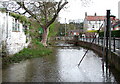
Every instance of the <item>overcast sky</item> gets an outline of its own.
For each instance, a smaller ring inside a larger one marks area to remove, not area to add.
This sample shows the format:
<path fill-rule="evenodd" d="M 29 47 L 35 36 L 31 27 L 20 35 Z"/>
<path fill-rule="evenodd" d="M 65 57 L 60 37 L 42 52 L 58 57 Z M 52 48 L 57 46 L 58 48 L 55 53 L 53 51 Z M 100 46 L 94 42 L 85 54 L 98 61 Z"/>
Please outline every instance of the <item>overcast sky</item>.
<path fill-rule="evenodd" d="M 111 14 L 116 16 L 117 18 L 118 16 L 118 3 L 120 0 L 86 0 L 82 0 L 83 2 L 82 4 L 81 0 L 72 0 L 68 0 L 69 3 L 68 3 L 66 7 L 67 7 L 67 9 L 62 10 L 59 15 L 60 18 L 59 19 L 61 23 L 64 23 L 65 21 L 65 17 L 67 21 L 67 23 L 70 19 L 75 20 L 80 19 L 84 19 L 85 15 L 85 13 L 86 11 L 88 15 L 94 15 L 96 11 L 97 15 L 104 15 L 105 17 L 106 13 L 106 10 L 111 10 Z M 9 0 L 0 0 L 1 1 L 11 1 Z M 83 4 L 86 2 L 84 1 L 88 1 L 88 2 L 87 4 Z"/>
<path fill-rule="evenodd" d="M 87 4 L 87 5 L 82 3 L 81 0 L 69 0 L 69 4 L 67 6 L 68 8 L 61 11 L 59 15 L 60 17 L 60 22 L 64 23 L 65 21 L 65 17 L 68 23 L 69 18 L 70 19 L 84 19 L 85 15 L 85 13 L 86 11 L 88 15 L 94 15 L 95 11 L 97 14 L 98 15 L 106 15 L 106 10 L 111 10 L 111 14 L 116 16 L 117 18 L 118 16 L 118 3 L 120 0 L 90 0 L 92 1 Z"/>

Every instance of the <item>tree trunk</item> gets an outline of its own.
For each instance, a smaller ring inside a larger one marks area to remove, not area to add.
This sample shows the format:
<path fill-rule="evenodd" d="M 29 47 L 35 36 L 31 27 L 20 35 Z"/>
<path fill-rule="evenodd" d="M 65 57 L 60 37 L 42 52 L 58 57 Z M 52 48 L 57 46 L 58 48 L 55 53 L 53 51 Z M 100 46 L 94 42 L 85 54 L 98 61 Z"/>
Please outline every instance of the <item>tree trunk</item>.
<path fill-rule="evenodd" d="M 42 34 L 42 38 L 41 43 L 45 46 L 47 46 L 47 39 L 49 31 L 49 28 L 44 28 L 44 33 Z"/>

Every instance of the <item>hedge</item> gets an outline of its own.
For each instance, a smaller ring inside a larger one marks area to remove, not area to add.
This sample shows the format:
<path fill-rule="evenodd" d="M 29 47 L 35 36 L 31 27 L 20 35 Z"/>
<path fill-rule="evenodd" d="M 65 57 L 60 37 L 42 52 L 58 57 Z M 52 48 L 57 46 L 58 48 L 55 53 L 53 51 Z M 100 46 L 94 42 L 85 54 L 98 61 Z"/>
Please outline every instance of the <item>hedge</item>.
<path fill-rule="evenodd" d="M 87 30 L 87 32 L 98 32 L 98 30 Z"/>
<path fill-rule="evenodd" d="M 111 37 L 120 37 L 120 30 L 113 30 L 115 31 L 111 31 Z M 101 37 L 104 37 L 104 32 L 103 31 L 99 33 L 100 38 Z"/>

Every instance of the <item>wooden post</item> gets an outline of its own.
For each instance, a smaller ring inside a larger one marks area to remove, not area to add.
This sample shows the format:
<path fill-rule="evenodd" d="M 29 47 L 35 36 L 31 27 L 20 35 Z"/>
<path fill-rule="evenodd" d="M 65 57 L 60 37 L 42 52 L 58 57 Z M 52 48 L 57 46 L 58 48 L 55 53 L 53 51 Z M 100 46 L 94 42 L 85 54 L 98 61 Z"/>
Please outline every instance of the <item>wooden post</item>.
<path fill-rule="evenodd" d="M 115 53 L 115 44 L 116 46 L 115 41 L 115 37 L 113 37 L 113 41 L 114 51 Z"/>

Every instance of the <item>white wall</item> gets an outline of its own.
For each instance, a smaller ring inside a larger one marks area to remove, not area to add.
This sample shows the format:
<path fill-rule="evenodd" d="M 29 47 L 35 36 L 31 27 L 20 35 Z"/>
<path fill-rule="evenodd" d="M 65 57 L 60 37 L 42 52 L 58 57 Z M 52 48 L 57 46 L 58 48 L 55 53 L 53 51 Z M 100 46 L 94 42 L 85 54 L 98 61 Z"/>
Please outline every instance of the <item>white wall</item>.
<path fill-rule="evenodd" d="M 1 38 L 3 42 L 4 41 L 5 41 L 6 47 L 7 50 L 9 55 L 15 54 L 16 53 L 23 49 L 24 47 L 28 46 L 29 43 L 26 43 L 26 36 L 23 30 L 23 25 L 19 22 L 18 21 L 19 25 L 19 29 L 21 30 L 17 31 L 13 31 L 13 20 L 14 18 L 10 16 L 6 15 L 6 13 L 2 14 L 6 17 L 2 18 L 2 23 L 1 22 L 0 24 L 2 24 L 2 27 L 3 37 Z M 1 19 L 1 15 L 0 17 Z"/>
<path fill-rule="evenodd" d="M 120 0 L 118 3 L 118 17 L 120 20 Z"/>
<path fill-rule="evenodd" d="M 88 21 L 88 29 L 86 30 L 99 30 L 100 27 L 103 23 L 103 21 L 98 22 L 100 21 L 90 21 L 90 24 Z M 94 29 L 93 27 L 94 24 Z"/>
<path fill-rule="evenodd" d="M 99 30 L 99 29 L 102 24 L 104 24 L 103 22 L 105 21 L 99 21 L 101 22 L 97 21 L 90 21 L 84 20 L 84 28 L 87 30 Z M 94 29 L 93 27 L 94 24 Z M 104 26 L 105 25 L 103 25 L 103 26 Z"/>
<path fill-rule="evenodd" d="M 6 22 L 5 21 L 6 17 L 5 13 L 1 13 L 0 11 L 0 50 L 2 47 L 2 41 L 4 40 L 5 42 L 6 32 L 6 28 L 5 30 L 6 24 L 5 26 Z M 4 31 L 4 35 L 3 33 Z"/>
<path fill-rule="evenodd" d="M 0 23 L 0 50 L 2 47 L 2 22 L 1 20 Z M 0 20 L 3 18 L 1 17 L 0 17 Z M 1 16 L 1 12 L 0 15 Z"/>

